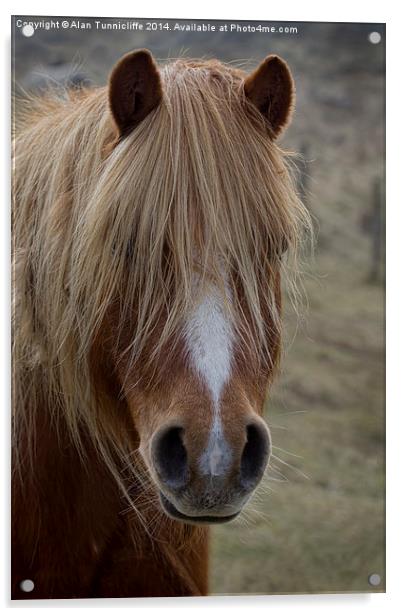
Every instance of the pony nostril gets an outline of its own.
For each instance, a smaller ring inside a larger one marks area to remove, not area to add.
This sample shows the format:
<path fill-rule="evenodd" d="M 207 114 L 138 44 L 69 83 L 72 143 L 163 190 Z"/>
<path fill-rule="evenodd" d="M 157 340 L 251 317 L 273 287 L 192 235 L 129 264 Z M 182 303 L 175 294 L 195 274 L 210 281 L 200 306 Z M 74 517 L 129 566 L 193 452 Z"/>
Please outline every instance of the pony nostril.
<path fill-rule="evenodd" d="M 251 424 L 246 427 L 247 435 L 247 440 L 242 454 L 240 468 L 240 478 L 241 482 L 245 488 L 250 489 L 256 485 L 261 478 L 265 470 L 268 459 L 270 446 L 269 439 L 267 431 L 264 427 L 257 424 Z"/>
<path fill-rule="evenodd" d="M 182 439 L 183 428 L 179 427 L 170 427 L 156 436 L 153 446 L 153 460 L 160 479 L 170 488 L 177 489 L 181 487 L 186 483 L 188 474 L 187 459 L 187 454 Z"/>

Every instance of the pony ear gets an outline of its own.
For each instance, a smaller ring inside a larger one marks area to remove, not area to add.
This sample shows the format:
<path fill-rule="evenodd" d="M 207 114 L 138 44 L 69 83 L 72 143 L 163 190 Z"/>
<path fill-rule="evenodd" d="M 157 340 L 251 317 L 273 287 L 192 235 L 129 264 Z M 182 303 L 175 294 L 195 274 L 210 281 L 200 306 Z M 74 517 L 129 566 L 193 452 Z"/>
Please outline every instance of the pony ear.
<path fill-rule="evenodd" d="M 159 72 L 151 54 L 148 50 L 142 49 L 124 55 L 113 68 L 109 80 L 109 102 L 111 111 L 121 137 L 131 132 L 162 100 L 162 86 Z"/>
<path fill-rule="evenodd" d="M 272 129 L 275 138 L 283 131 L 290 121 L 293 110 L 295 93 L 294 82 L 289 68 L 286 62 L 276 55 L 268 55 L 254 72 L 247 77 L 244 82 L 244 90 L 247 97 L 267 119 Z"/>

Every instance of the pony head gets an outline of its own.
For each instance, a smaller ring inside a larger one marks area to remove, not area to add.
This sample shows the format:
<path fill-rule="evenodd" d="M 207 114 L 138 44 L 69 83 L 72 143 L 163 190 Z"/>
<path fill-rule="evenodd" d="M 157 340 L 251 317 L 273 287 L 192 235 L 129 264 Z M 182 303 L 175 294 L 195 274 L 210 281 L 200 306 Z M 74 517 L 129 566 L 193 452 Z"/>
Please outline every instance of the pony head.
<path fill-rule="evenodd" d="M 215 61 L 178 61 L 159 71 L 150 53 L 144 50 L 125 55 L 113 70 L 109 84 L 110 109 L 116 125 L 117 143 L 110 162 L 111 171 L 124 162 L 127 167 L 120 175 L 124 193 L 116 199 L 130 200 L 135 216 L 127 266 L 134 269 L 137 280 L 131 285 L 138 293 L 136 310 L 127 321 L 117 363 L 122 384 L 140 439 L 140 451 L 160 495 L 162 506 L 169 515 L 190 522 L 223 522 L 237 516 L 262 477 L 270 456 L 271 442 L 269 429 L 261 417 L 266 391 L 278 359 L 280 339 L 280 262 L 285 248 L 294 241 L 297 210 L 284 165 L 274 141 L 290 120 L 295 89 L 287 64 L 276 56 L 270 56 L 248 77 Z M 136 360 L 124 350 L 137 343 Z M 111 336 L 121 316 L 111 323 Z M 130 182 L 129 175 L 135 175 L 136 187 Z M 123 294 L 121 310 L 127 301 Z"/>
<path fill-rule="evenodd" d="M 287 64 L 277 56 L 268 56 L 252 74 L 214 60 L 179 59 L 158 68 L 149 51 L 141 50 L 125 55 L 112 70 L 108 87 L 84 96 L 54 121 L 53 134 L 45 133 L 49 144 L 53 139 L 57 161 L 46 176 L 47 158 L 30 173 L 25 168 L 25 182 L 35 186 L 34 173 L 43 174 L 42 191 L 47 195 L 42 216 L 47 223 L 32 225 L 35 230 L 35 315 L 50 342 L 43 350 L 48 366 L 54 366 L 49 386 L 64 394 L 63 413 L 76 442 L 84 424 L 115 476 L 120 475 L 115 459 L 132 459 L 134 473 L 141 463 L 159 496 L 161 507 L 169 516 L 190 523 L 224 522 L 237 516 L 263 477 L 272 450 L 269 430 L 262 416 L 267 392 L 279 361 L 281 337 L 281 273 L 291 259 L 309 217 L 295 193 L 286 157 L 275 141 L 291 119 L 295 87 Z M 45 285 L 50 304 L 44 308 L 42 299 Z M 135 442 L 141 458 L 131 453 Z"/>

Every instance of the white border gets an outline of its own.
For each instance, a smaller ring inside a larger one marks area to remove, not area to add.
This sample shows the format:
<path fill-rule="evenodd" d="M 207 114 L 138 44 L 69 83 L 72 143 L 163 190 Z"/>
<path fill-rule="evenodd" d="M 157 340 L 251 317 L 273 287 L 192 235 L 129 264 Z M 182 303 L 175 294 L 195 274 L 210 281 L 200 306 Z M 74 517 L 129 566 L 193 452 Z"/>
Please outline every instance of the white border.
<path fill-rule="evenodd" d="M 158 17 L 206 19 L 223 19 L 234 18 L 246 20 L 266 20 L 356 22 L 385 22 L 391 14 L 395 15 L 396 10 L 393 2 L 388 0 L 368 6 L 364 0 L 352 2 L 348 0 L 340 0 L 328 5 L 320 1 L 308 1 L 288 0 L 282 3 L 268 3 L 262 0 L 257 0 L 252 3 L 235 3 L 228 0 L 222 0 L 218 3 L 214 0 L 207 0 L 197 3 L 184 3 L 179 0 L 172 0 L 168 3 L 161 0 L 155 0 L 151 3 L 142 4 L 118 0 L 100 7 L 99 3 L 82 0 L 71 0 L 64 5 L 62 3 L 56 4 L 50 1 L 37 0 L 33 2 L 16 0 L 15 2 L 8 1 L 4 4 L 10 7 L 7 12 L 15 14 L 40 15 L 63 15 L 135 17 Z"/>
<path fill-rule="evenodd" d="M 296 611 L 302 616 L 325 613 L 329 614 L 352 610 L 355 615 L 378 615 L 378 609 L 387 613 L 398 605 L 401 571 L 401 551 L 402 492 L 401 488 L 402 412 L 400 385 L 402 374 L 401 347 L 402 299 L 401 295 L 402 231 L 401 167 L 400 70 L 402 23 L 401 12 L 396 2 L 385 0 L 370 5 L 365 1 L 338 0 L 331 3 L 294 0 L 274 3 L 259 0 L 238 4 L 224 0 L 204 0 L 200 3 L 154 0 L 151 4 L 143 5 L 115 0 L 109 4 L 72 0 L 65 4 L 39 0 L 34 2 L 3 2 L 1 26 L 3 31 L 4 73 L 1 120 L 3 134 L 2 163 L 3 194 L 0 229 L 2 234 L 0 248 L 3 266 L 0 270 L 1 298 L 1 317 L 0 344 L 2 359 L 0 374 L 2 395 L 1 460 L 3 464 L 3 491 L 0 510 L 1 517 L 3 556 L 0 577 L 3 605 L 18 611 L 27 607 L 40 614 L 44 607 L 55 609 L 61 607 L 79 614 L 84 607 L 93 611 L 104 608 L 109 610 L 120 607 L 138 611 L 161 610 L 164 614 L 185 610 L 195 612 L 226 609 L 235 614 L 240 614 L 251 607 L 256 613 L 266 613 L 268 609 L 285 615 Z M 269 596 L 252 598 L 247 596 L 199 599 L 101 600 L 9 603 L 9 594 L 9 416 L 6 411 L 9 407 L 9 272 L 8 262 L 9 244 L 9 166 L 10 14 L 116 16 L 225 19 L 230 18 L 286 21 L 387 22 L 387 281 L 387 518 L 387 594 Z"/>

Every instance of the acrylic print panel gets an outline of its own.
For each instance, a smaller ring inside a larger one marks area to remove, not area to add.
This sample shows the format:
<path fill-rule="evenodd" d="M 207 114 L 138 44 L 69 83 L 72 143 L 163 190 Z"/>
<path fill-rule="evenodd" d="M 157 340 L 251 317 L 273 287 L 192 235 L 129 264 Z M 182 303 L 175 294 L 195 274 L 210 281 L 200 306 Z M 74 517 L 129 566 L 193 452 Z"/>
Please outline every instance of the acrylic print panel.
<path fill-rule="evenodd" d="M 383 24 L 245 22 L 17 16 L 12 19 L 14 160 L 13 165 L 13 267 L 14 281 L 12 555 L 12 593 L 13 599 L 385 591 L 384 546 L 384 149 L 385 28 Z"/>

